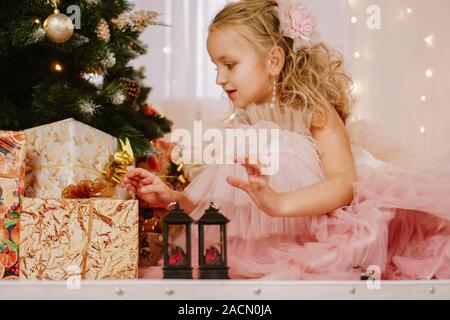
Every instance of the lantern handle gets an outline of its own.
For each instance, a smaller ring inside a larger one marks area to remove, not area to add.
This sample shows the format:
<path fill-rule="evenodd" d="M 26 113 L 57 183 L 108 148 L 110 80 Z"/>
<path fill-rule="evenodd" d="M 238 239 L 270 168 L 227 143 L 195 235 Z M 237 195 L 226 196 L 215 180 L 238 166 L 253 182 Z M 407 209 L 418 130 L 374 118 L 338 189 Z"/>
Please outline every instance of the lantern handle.
<path fill-rule="evenodd" d="M 210 202 L 210 206 L 214 209 L 219 210 L 220 208 L 221 207 L 217 204 L 213 202 Z"/>
<path fill-rule="evenodd" d="M 167 206 L 167 210 L 170 210 L 168 211 L 172 210 L 173 207 L 177 205 L 177 202 L 173 202 L 169 203 L 169 205 Z"/>

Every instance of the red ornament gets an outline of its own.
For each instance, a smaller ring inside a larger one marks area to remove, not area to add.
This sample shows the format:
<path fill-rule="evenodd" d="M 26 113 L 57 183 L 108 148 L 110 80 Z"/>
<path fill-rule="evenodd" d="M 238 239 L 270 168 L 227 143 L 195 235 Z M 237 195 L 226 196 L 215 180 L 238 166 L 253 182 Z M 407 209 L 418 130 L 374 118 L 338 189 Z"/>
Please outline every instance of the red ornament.
<path fill-rule="evenodd" d="M 178 250 L 175 254 L 175 259 L 177 263 L 181 261 L 181 255 L 179 251 Z"/>
<path fill-rule="evenodd" d="M 162 169 L 162 157 L 159 155 L 155 155 L 157 156 L 151 156 L 147 157 L 147 164 L 150 170 L 154 172 L 159 173 Z"/>
<path fill-rule="evenodd" d="M 177 247 L 177 248 L 173 250 L 170 256 L 169 261 L 169 265 L 173 266 L 182 265 L 186 263 L 186 255 L 183 250 L 179 247 Z"/>
<path fill-rule="evenodd" d="M 206 250 L 205 262 L 207 265 L 211 265 L 216 264 L 219 257 L 219 253 L 217 249 L 218 248 L 213 247 L 211 248 Z"/>
<path fill-rule="evenodd" d="M 143 109 L 143 113 L 149 116 L 158 116 L 159 114 L 155 109 L 148 105 L 146 105 Z"/>
<path fill-rule="evenodd" d="M 169 260 L 169 265 L 173 266 L 177 265 L 177 262 L 175 256 L 171 256 Z"/>

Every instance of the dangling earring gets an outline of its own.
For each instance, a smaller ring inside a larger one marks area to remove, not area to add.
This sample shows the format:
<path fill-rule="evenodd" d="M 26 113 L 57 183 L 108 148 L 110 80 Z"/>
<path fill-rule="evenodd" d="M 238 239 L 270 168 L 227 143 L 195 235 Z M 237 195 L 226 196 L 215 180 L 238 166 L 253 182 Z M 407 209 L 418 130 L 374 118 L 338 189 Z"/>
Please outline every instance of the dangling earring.
<path fill-rule="evenodd" d="M 273 84 L 273 88 L 271 104 L 270 103 L 271 108 L 275 108 L 276 104 L 276 80 L 274 77 Z"/>

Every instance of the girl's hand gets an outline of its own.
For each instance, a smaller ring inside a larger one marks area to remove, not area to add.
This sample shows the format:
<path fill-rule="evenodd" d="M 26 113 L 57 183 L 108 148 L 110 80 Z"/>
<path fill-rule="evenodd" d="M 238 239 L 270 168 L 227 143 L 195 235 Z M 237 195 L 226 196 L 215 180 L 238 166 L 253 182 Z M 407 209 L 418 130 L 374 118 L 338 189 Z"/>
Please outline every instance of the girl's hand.
<path fill-rule="evenodd" d="M 123 188 L 125 186 L 130 194 L 136 194 L 138 198 L 145 202 L 147 206 L 155 208 L 162 208 L 166 209 L 171 202 L 175 201 L 175 191 L 169 188 L 162 180 L 152 173 L 147 170 L 140 168 L 135 168 L 126 174 L 121 184 Z"/>
<path fill-rule="evenodd" d="M 273 191 L 268 182 L 269 178 L 268 176 L 261 175 L 261 168 L 259 164 L 250 164 L 247 155 L 243 164 L 248 174 L 248 181 L 232 176 L 227 176 L 227 181 L 229 184 L 246 192 L 257 206 L 259 208 L 269 215 L 274 217 L 279 215 L 280 194 Z"/>

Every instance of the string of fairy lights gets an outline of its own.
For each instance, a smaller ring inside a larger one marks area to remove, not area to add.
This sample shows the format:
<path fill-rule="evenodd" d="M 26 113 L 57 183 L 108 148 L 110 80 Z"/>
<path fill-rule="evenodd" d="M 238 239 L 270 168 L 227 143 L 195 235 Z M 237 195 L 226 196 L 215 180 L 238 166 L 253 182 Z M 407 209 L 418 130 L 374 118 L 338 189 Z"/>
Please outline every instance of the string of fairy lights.
<path fill-rule="evenodd" d="M 410 5 L 401 9 L 400 16 L 403 19 L 413 19 L 411 22 L 417 30 L 413 34 L 420 35 L 421 39 L 418 39 L 417 44 L 418 55 L 424 50 L 431 49 L 434 47 L 436 41 L 435 36 L 432 32 L 424 33 L 418 30 L 419 22 L 417 0 L 408 1 Z M 423 91 L 418 93 L 418 99 L 420 103 L 420 122 L 417 129 L 423 137 L 424 148 L 425 146 L 425 136 L 427 132 L 426 121 L 425 114 L 426 116 L 426 108 L 431 98 Z M 431 81 L 434 76 L 434 70 L 432 66 L 423 64 L 424 58 L 421 63 L 418 64 L 419 68 L 422 68 L 420 72 L 421 78 L 419 79 L 421 87 L 425 88 L 424 81 Z M 359 95 L 361 92 L 361 84 L 356 78 L 355 80 L 354 94 Z M 350 23 L 355 26 L 360 20 L 357 15 L 350 16 Z M 358 49 L 354 51 L 353 56 L 355 59 L 359 59 L 363 56 Z M 350 9 L 354 8 L 356 4 L 355 0 L 348 0 L 349 7 Z"/>

